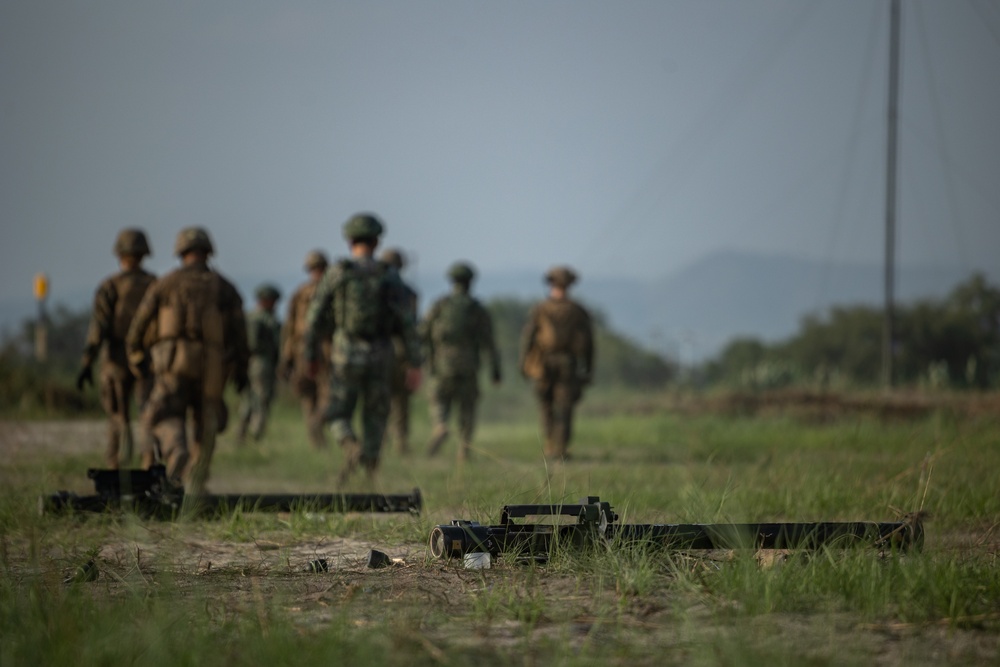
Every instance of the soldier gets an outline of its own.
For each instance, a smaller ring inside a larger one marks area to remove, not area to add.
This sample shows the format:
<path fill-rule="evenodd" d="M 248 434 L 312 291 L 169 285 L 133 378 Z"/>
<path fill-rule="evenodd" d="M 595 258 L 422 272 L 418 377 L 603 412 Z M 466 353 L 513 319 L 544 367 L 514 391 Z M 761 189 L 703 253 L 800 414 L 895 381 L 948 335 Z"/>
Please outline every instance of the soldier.
<path fill-rule="evenodd" d="M 243 395 L 237 437 L 239 444 L 243 443 L 248 433 L 256 441 L 260 439 L 265 429 L 274 393 L 280 347 L 281 325 L 275 315 L 275 307 L 280 297 L 280 291 L 273 285 L 263 284 L 255 292 L 257 307 L 247 315 L 247 337 L 250 357 L 248 370 L 249 384 Z"/>
<path fill-rule="evenodd" d="M 452 293 L 436 301 L 422 323 L 420 331 L 431 376 L 431 414 L 434 428 L 428 451 L 430 457 L 437 453 L 449 434 L 447 425 L 452 402 L 457 402 L 460 445 L 458 451 L 458 461 L 465 461 L 469 457 L 475 422 L 475 414 L 479 393 L 478 379 L 481 353 L 489 354 L 493 384 L 501 383 L 500 355 L 494 340 L 491 316 L 484 306 L 470 295 L 470 287 L 475 275 L 474 269 L 468 264 L 459 262 L 453 265 L 447 274 L 452 283 Z"/>
<path fill-rule="evenodd" d="M 214 251 L 209 235 L 202 227 L 181 229 L 174 250 L 182 265 L 155 283 L 143 298 L 126 338 L 129 365 L 140 376 L 148 359 L 154 375 L 154 388 L 142 414 L 142 420 L 155 437 L 158 448 L 154 455 L 166 465 L 168 477 L 175 483 L 183 482 L 187 495 L 199 495 L 205 492 L 216 436 L 225 427 L 224 383 L 231 377 L 238 391 L 246 388 L 248 359 L 247 330 L 241 296 L 231 283 L 208 266 L 208 258 Z M 149 345 L 144 344 L 143 334 L 151 326 L 156 330 Z M 190 415 L 192 439 L 189 447 L 186 422 Z"/>
<path fill-rule="evenodd" d="M 316 361 L 316 377 L 310 377 L 305 350 L 306 315 L 314 293 L 328 266 L 328 259 L 322 251 L 312 250 L 307 255 L 303 266 L 309 277 L 308 281 L 300 286 L 291 297 L 283 331 L 281 358 L 282 375 L 290 384 L 295 395 L 299 398 L 311 443 L 317 449 L 326 448 L 326 442 L 318 412 L 326 405 L 329 385 L 329 339 L 320 339 L 321 350 L 312 356 Z"/>
<path fill-rule="evenodd" d="M 321 415 L 322 423 L 329 423 L 337 440 L 345 450 L 345 464 L 339 476 L 339 483 L 343 484 L 360 464 L 372 479 L 377 468 L 389 410 L 389 385 L 393 359 L 391 336 L 401 336 L 405 343 L 410 367 L 407 372 L 407 388 L 412 392 L 420 383 L 420 351 L 414 323 L 408 313 L 405 297 L 398 274 L 393 267 L 374 258 L 374 252 L 383 231 L 382 223 L 373 214 L 357 214 L 344 224 L 344 235 L 350 244 L 351 256 L 330 267 L 318 286 L 307 316 L 305 351 L 315 368 L 319 338 L 332 331 L 332 368 L 329 403 Z M 362 402 L 363 440 L 359 442 L 352 428 L 352 417 L 359 398 Z"/>
<path fill-rule="evenodd" d="M 580 398 L 584 387 L 591 382 L 594 355 L 592 326 L 590 316 L 586 310 L 567 296 L 568 289 L 578 278 L 569 267 L 554 267 L 546 274 L 545 279 L 549 286 L 549 297 L 532 309 L 521 336 L 519 367 L 524 376 L 533 380 L 541 412 L 542 429 L 545 436 L 545 453 L 547 457 L 560 460 L 568 459 L 568 448 L 571 438 L 573 409 Z"/>
<path fill-rule="evenodd" d="M 141 268 L 143 258 L 151 253 L 146 236 L 143 231 L 136 229 L 124 229 L 118 234 L 113 250 L 119 261 L 120 272 L 104 280 L 97 289 L 80 369 L 76 379 L 76 387 L 82 392 L 85 385 L 94 383 L 92 367 L 96 357 L 101 353 L 100 393 L 101 403 L 109 418 L 105 462 L 108 469 L 117 469 L 121 463 L 128 465 L 133 451 L 130 414 L 132 393 L 136 395 L 137 406 L 140 411 L 148 398 L 152 385 L 146 378 L 136 379 L 129 370 L 125 346 L 125 337 L 139 304 L 147 290 L 155 280 L 155 276 Z M 143 461 L 148 466 L 152 461 Z"/>
<path fill-rule="evenodd" d="M 399 453 L 405 455 L 409 453 L 409 443 L 410 399 L 412 392 L 406 388 L 406 377 L 409 366 L 406 354 L 405 342 L 399 336 L 393 336 L 394 360 L 390 386 L 390 410 L 386 435 L 392 435 Z M 405 303 L 412 321 L 417 321 L 418 305 L 418 295 L 410 286 L 401 280 Z M 405 267 L 406 259 L 399 249 L 388 249 L 382 253 L 381 260 L 395 268 L 399 272 Z"/>

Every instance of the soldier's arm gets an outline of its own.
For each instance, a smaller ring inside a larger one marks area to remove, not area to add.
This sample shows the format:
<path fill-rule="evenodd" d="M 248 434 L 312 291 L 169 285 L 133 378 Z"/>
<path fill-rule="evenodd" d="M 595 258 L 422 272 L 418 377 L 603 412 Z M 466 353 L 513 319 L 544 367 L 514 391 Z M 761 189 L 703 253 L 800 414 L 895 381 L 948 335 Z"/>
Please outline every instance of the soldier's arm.
<path fill-rule="evenodd" d="M 295 347 L 295 327 L 298 320 L 299 296 L 300 292 L 297 291 L 290 300 L 286 316 L 286 320 L 281 329 L 281 341 L 280 364 L 289 368 L 293 365 L 296 352 Z"/>
<path fill-rule="evenodd" d="M 403 283 L 399 278 L 398 273 L 393 270 L 388 273 L 389 286 L 388 303 L 393 322 L 392 331 L 401 336 L 406 352 L 407 360 L 411 367 L 419 369 L 421 362 L 421 342 L 417 332 L 417 327 L 411 306 L 412 302 Z"/>
<path fill-rule="evenodd" d="M 492 317 L 487 309 L 482 304 L 477 302 L 479 314 L 478 333 L 479 343 L 479 349 L 487 352 L 490 357 L 492 379 L 495 383 L 499 383 L 502 377 L 501 372 L 501 362 L 499 349 L 496 344 L 493 327 Z"/>
<path fill-rule="evenodd" d="M 81 367 L 90 367 L 94 362 L 102 344 L 111 337 L 113 322 L 115 302 L 117 297 L 114 287 L 110 280 L 105 280 L 96 290 L 93 303 L 93 308 L 81 362 Z"/>
<path fill-rule="evenodd" d="M 417 331 L 422 346 L 424 358 L 428 365 L 429 372 L 433 375 L 435 371 L 434 367 L 435 353 L 434 343 L 432 335 L 433 326 L 440 312 L 442 302 L 440 299 L 434 303 L 429 311 L 419 325 Z"/>
<path fill-rule="evenodd" d="M 528 354 L 535 344 L 535 338 L 537 333 L 540 309 L 540 305 L 535 305 L 529 313 L 529 317 L 522 331 L 519 348 L 518 366 L 523 370 L 524 363 Z"/>
<path fill-rule="evenodd" d="M 332 312 L 332 306 L 336 288 L 343 270 L 338 266 L 332 266 L 327 271 L 317 286 L 312 299 L 308 307 L 305 322 L 305 329 L 302 333 L 304 340 L 304 350 L 306 361 L 310 363 L 318 361 L 317 357 L 321 348 L 320 344 L 323 336 L 331 334 L 335 328 L 335 323 Z"/>
<path fill-rule="evenodd" d="M 580 338 L 580 356 L 584 372 L 588 378 L 592 376 L 594 359 L 594 338 L 592 321 L 588 312 L 583 308 L 579 306 L 580 320 L 579 326 Z"/>
<path fill-rule="evenodd" d="M 127 357 L 130 368 L 135 375 L 139 376 L 143 375 L 147 355 L 145 335 L 158 311 L 160 306 L 160 282 L 154 282 L 146 291 L 130 324 L 125 340 Z"/>

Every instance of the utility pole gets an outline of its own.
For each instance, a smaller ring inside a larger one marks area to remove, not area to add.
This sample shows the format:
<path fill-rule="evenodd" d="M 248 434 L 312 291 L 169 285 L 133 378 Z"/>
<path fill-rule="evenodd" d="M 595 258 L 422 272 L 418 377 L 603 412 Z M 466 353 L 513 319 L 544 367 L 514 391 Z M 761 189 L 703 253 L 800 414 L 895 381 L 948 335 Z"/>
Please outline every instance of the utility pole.
<path fill-rule="evenodd" d="M 901 13 L 900 0 L 890 0 L 890 44 L 888 82 L 888 109 L 885 222 L 885 296 L 882 350 L 882 382 L 884 389 L 892 389 L 894 382 L 894 302 L 896 207 L 898 99 L 900 59 L 900 17 Z"/>

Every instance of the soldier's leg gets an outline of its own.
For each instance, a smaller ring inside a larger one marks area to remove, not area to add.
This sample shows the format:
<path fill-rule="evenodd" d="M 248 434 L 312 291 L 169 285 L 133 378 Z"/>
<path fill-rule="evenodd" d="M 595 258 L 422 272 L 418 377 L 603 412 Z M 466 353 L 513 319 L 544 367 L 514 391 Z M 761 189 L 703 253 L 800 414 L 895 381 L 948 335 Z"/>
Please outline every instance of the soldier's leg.
<path fill-rule="evenodd" d="M 432 434 L 428 446 L 428 456 L 433 456 L 437 454 L 449 435 L 448 424 L 453 394 L 453 387 L 450 378 L 439 376 L 433 380 L 431 387 L 431 395 L 429 404 L 432 423 Z"/>
<path fill-rule="evenodd" d="M 337 366 L 331 374 L 329 386 L 329 396 L 327 404 L 322 413 L 321 422 L 330 424 L 330 429 L 336 441 L 342 445 L 347 438 L 357 440 L 352 425 L 352 419 L 358 400 L 359 394 L 358 387 L 359 377 L 357 372 L 345 366 Z"/>
<path fill-rule="evenodd" d="M 200 391 L 192 388 L 192 408 L 193 436 L 190 460 L 188 464 L 188 473 L 185 480 L 185 494 L 193 496 L 203 495 L 206 491 L 205 487 L 210 475 L 210 467 L 214 452 L 220 407 L 218 399 L 203 398 Z"/>
<path fill-rule="evenodd" d="M 142 414 L 143 431 L 150 434 L 150 440 L 143 445 L 150 451 L 150 457 L 165 466 L 168 478 L 176 485 L 181 485 L 187 466 L 188 458 L 187 436 L 185 426 L 185 421 L 187 406 L 183 388 L 177 379 L 171 376 L 158 376 Z"/>
<path fill-rule="evenodd" d="M 100 378 L 100 400 L 108 419 L 107 426 L 106 445 L 104 458 L 106 467 L 110 469 L 118 469 L 120 448 L 122 437 L 121 402 L 120 398 L 121 390 L 120 384 L 113 375 L 103 369 Z"/>
<path fill-rule="evenodd" d="M 380 453 L 389 414 L 390 392 L 391 354 L 383 358 L 377 356 L 371 360 L 367 370 L 361 378 L 360 387 L 363 394 L 363 401 L 361 414 L 363 427 L 363 436 L 360 463 L 367 471 L 372 472 L 377 468 L 380 460 Z"/>
<path fill-rule="evenodd" d="M 120 377 L 120 409 L 122 433 L 121 444 L 121 450 L 119 454 L 119 461 L 125 468 L 130 467 L 134 451 L 134 442 L 132 429 L 131 408 L 131 396 L 135 393 L 136 379 L 131 373 L 124 371 Z"/>
<path fill-rule="evenodd" d="M 553 457 L 568 458 L 568 448 L 572 434 L 572 427 L 573 411 L 579 395 L 577 383 L 570 381 L 561 381 L 556 383 L 553 392 L 552 442 L 553 446 Z"/>
<path fill-rule="evenodd" d="M 547 458 L 555 455 L 555 448 L 553 440 L 554 420 L 553 383 L 545 380 L 538 380 L 535 385 L 536 397 L 538 401 L 540 415 L 541 431 L 544 438 L 544 453 Z"/>
<path fill-rule="evenodd" d="M 137 416 L 135 424 L 136 433 L 133 439 L 139 443 L 141 462 L 141 466 L 147 470 L 156 460 L 155 451 L 157 447 L 145 421 L 141 417 L 148 401 L 153 387 L 153 379 L 148 377 L 134 379 L 132 395 L 133 393 L 137 408 L 136 412 Z"/>
<path fill-rule="evenodd" d="M 249 430 L 252 418 L 256 409 L 256 398 L 252 379 L 240 397 L 240 403 L 236 434 L 238 444 L 244 444 Z"/>
<path fill-rule="evenodd" d="M 255 440 L 259 440 L 262 436 L 266 427 L 269 408 L 272 398 L 274 380 L 268 375 L 264 374 L 251 379 L 251 383 L 255 397 L 255 403 L 249 426 L 250 436 Z"/>
<path fill-rule="evenodd" d="M 476 376 L 462 377 L 458 386 L 456 396 L 458 404 L 458 420 L 460 439 L 458 457 L 460 461 L 467 460 L 471 452 L 471 447 L 475 426 L 476 408 L 479 396 L 478 382 Z"/>

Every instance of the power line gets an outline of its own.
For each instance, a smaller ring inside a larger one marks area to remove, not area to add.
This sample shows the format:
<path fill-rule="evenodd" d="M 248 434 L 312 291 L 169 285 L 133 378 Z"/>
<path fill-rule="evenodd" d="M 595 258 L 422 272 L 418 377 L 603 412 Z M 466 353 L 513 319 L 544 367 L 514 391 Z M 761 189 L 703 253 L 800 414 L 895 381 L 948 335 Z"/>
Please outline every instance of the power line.
<path fill-rule="evenodd" d="M 935 133 L 941 143 L 939 156 L 944 164 L 951 162 L 949 148 L 941 111 L 941 104 L 938 92 L 933 62 L 930 57 L 926 30 L 920 3 L 914 3 L 916 21 L 921 55 L 926 76 Z M 955 184 L 951 169 L 945 168 L 942 171 L 948 206 L 954 224 L 950 225 L 955 234 L 959 259 L 967 273 L 970 265 L 966 249 L 963 231 L 964 225 L 958 203 Z"/>

